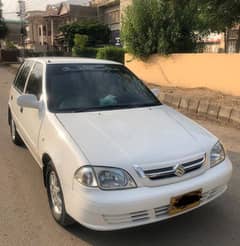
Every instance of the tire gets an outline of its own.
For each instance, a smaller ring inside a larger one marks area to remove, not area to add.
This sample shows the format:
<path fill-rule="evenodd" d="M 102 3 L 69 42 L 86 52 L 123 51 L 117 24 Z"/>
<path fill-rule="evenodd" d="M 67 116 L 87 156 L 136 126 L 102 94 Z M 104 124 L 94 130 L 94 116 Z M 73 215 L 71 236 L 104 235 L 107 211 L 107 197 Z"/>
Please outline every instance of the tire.
<path fill-rule="evenodd" d="M 19 134 L 18 134 L 14 120 L 13 120 L 11 116 L 10 121 L 10 127 L 11 139 L 14 144 L 18 146 L 23 146 L 24 144 Z"/>
<path fill-rule="evenodd" d="M 65 207 L 64 199 L 62 190 L 58 175 L 55 168 L 54 167 L 53 163 L 50 161 L 47 166 L 46 177 L 46 187 L 48 196 L 48 200 L 51 211 L 53 217 L 57 223 L 64 227 L 66 227 L 75 223 L 75 222 L 67 213 Z"/>

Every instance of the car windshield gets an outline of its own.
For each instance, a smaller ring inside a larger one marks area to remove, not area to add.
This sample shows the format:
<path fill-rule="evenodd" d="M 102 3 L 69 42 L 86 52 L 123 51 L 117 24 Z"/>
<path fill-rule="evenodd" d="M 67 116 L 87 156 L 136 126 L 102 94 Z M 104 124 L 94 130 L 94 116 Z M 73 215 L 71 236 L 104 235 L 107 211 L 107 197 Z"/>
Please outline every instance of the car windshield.
<path fill-rule="evenodd" d="M 46 74 L 47 84 L 48 107 L 51 112 L 59 113 L 64 112 L 78 112 L 97 111 L 131 108 L 154 106 L 160 105 L 159 101 L 143 83 L 126 68 L 121 65 L 93 64 L 49 64 L 47 67 L 47 76 Z"/>

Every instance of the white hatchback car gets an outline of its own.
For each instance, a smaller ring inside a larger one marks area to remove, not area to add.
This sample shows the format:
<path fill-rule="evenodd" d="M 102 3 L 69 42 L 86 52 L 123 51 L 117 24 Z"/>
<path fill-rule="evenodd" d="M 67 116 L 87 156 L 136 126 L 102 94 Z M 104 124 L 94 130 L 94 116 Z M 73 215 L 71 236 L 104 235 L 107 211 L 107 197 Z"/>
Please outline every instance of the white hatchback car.
<path fill-rule="evenodd" d="M 13 142 L 18 145 L 24 142 L 42 169 L 44 183 L 47 190 L 50 206 L 53 216 L 57 222 L 64 226 L 76 221 L 89 228 L 96 230 L 114 230 L 137 226 L 167 219 L 195 209 L 211 201 L 225 192 L 232 173 L 232 165 L 218 139 L 206 130 L 178 112 L 160 102 L 157 98 L 140 80 L 121 64 L 104 60 L 63 58 L 35 58 L 26 60 L 19 70 L 11 88 L 8 106 L 9 112 L 8 118 Z"/>

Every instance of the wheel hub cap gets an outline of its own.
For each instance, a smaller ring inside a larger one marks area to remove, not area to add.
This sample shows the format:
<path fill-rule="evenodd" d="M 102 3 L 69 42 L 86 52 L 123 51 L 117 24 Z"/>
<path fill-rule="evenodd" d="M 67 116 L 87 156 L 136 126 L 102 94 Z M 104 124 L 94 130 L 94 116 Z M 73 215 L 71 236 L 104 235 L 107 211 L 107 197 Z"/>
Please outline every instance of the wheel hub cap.
<path fill-rule="evenodd" d="M 14 141 L 16 137 L 15 126 L 14 122 L 12 119 L 11 121 L 11 130 L 12 138 Z"/>
<path fill-rule="evenodd" d="M 57 177 L 54 171 L 53 170 L 50 174 L 50 180 L 49 178 L 50 188 L 50 192 L 52 204 L 54 213 L 57 215 L 61 215 L 62 213 L 62 199 L 60 191 L 60 187 L 58 182 Z"/>

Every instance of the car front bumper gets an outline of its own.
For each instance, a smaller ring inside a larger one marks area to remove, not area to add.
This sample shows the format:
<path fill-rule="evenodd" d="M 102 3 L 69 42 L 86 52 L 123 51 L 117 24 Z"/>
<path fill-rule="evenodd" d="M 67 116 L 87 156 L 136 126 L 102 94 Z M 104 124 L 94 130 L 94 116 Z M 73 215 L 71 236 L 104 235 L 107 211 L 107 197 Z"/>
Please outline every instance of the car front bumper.
<path fill-rule="evenodd" d="M 213 200 L 225 192 L 232 173 L 232 166 L 231 161 L 227 158 L 225 161 L 201 175 L 185 181 L 159 187 L 140 187 L 135 189 L 115 191 L 105 191 L 97 189 L 89 189 L 83 187 L 75 181 L 74 182 L 72 191 L 67 198 L 66 207 L 68 214 L 81 224 L 91 229 L 101 231 L 107 231 L 116 230 L 133 227 L 156 222 L 170 218 L 190 211 L 196 208 L 190 209 L 176 215 L 169 215 L 168 211 L 171 198 L 191 192 L 199 189 L 203 189 L 203 196 L 199 207 Z"/>

